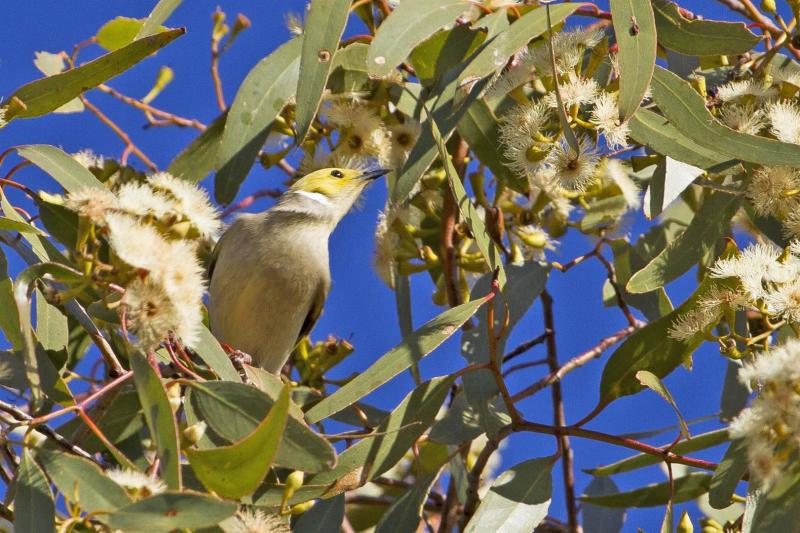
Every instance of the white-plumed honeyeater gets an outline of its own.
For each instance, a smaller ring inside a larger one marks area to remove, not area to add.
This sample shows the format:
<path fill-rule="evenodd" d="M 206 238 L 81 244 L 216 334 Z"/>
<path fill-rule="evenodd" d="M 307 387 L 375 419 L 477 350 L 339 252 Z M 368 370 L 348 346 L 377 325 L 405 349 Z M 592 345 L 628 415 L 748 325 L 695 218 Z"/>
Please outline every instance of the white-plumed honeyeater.
<path fill-rule="evenodd" d="M 299 340 L 309 333 L 320 316 L 330 287 L 328 240 L 335 227 L 351 208 L 368 183 L 386 173 L 384 169 L 368 171 L 339 168 L 329 168 L 313 172 L 296 181 L 274 206 L 263 213 L 242 215 L 224 232 L 217 245 L 210 265 L 209 316 L 211 330 L 218 340 L 252 357 L 255 364 L 272 373 L 279 372 Z"/>

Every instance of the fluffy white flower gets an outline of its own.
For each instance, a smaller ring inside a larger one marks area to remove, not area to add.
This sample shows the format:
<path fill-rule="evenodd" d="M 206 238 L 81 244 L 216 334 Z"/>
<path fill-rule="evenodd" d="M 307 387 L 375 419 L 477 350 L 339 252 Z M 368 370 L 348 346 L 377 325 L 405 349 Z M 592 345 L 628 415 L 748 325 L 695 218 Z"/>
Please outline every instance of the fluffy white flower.
<path fill-rule="evenodd" d="M 795 279 L 787 283 L 776 286 L 774 289 L 769 291 L 764 297 L 764 301 L 770 314 L 776 316 L 781 316 L 791 323 L 800 323 L 800 279 Z"/>
<path fill-rule="evenodd" d="M 146 497 L 163 493 L 167 488 L 165 483 L 161 480 L 138 471 L 127 469 L 115 468 L 106 472 L 106 475 L 113 481 L 124 488 L 129 494 L 137 499 L 141 499 Z"/>
<path fill-rule="evenodd" d="M 597 82 L 592 78 L 584 79 L 570 72 L 568 82 L 560 85 L 560 92 L 562 100 L 565 106 L 569 108 L 575 105 L 580 106 L 588 103 L 594 100 L 599 89 Z M 550 108 L 557 108 L 558 106 L 556 95 L 554 91 L 549 93 L 545 96 L 544 101 Z"/>
<path fill-rule="evenodd" d="M 775 137 L 784 142 L 791 143 L 800 144 L 800 108 L 792 102 L 786 101 L 782 101 L 768 105 L 766 110 L 771 126 L 770 131 Z"/>
<path fill-rule="evenodd" d="M 165 238 L 152 226 L 140 223 L 137 219 L 129 215 L 118 213 L 111 213 L 106 216 L 109 233 L 109 244 L 120 259 L 132 267 L 149 271 L 160 270 L 163 262 L 161 251 L 167 249 L 169 245 Z"/>
<path fill-rule="evenodd" d="M 140 217 L 152 216 L 158 219 L 177 208 L 173 200 L 162 193 L 155 191 L 147 185 L 135 182 L 131 182 L 123 185 L 118 189 L 117 193 L 119 204 L 119 209 L 128 214 Z"/>
<path fill-rule="evenodd" d="M 556 69 L 559 75 L 566 73 L 573 73 L 576 67 L 583 58 L 584 50 L 596 46 L 602 39 L 605 34 L 604 28 L 592 28 L 586 30 L 579 28 L 569 31 L 563 31 L 553 35 L 553 49 L 556 61 Z M 552 71 L 551 58 L 547 42 L 531 49 L 529 62 L 538 72 L 542 77 L 552 77 Z"/>
<path fill-rule="evenodd" d="M 700 306 L 680 316 L 674 321 L 670 328 L 668 333 L 670 337 L 676 340 L 686 342 L 715 324 L 721 316 L 721 310 L 709 307 Z"/>
<path fill-rule="evenodd" d="M 598 156 L 591 141 L 583 135 L 579 140 L 579 149 L 576 154 L 563 138 L 551 152 L 547 162 L 552 168 L 559 183 L 565 189 L 575 191 L 583 191 L 593 180 L 598 161 Z"/>
<path fill-rule="evenodd" d="M 188 181 L 177 178 L 166 172 L 159 172 L 148 177 L 148 184 L 157 191 L 161 191 L 173 199 L 177 210 L 184 218 L 190 222 L 203 238 L 214 239 L 218 236 L 221 226 L 218 212 L 212 205 L 205 191 Z"/>
<path fill-rule="evenodd" d="M 627 137 L 629 133 L 629 125 L 627 121 L 623 122 L 620 120 L 616 94 L 600 92 L 594 100 L 594 108 L 591 115 L 591 121 L 605 137 L 607 145 L 612 149 L 623 148 L 627 146 Z"/>
<path fill-rule="evenodd" d="M 722 122 L 730 128 L 743 133 L 754 135 L 758 134 L 766 125 L 766 119 L 764 111 L 751 103 L 743 105 L 731 104 L 724 106 L 720 111 L 719 117 Z"/>
<path fill-rule="evenodd" d="M 70 156 L 84 167 L 88 169 L 93 168 L 99 168 L 104 166 L 104 157 L 97 155 L 91 150 L 86 149 L 76 152 Z"/>
<path fill-rule="evenodd" d="M 290 529 L 288 525 L 287 520 L 276 514 L 268 514 L 262 510 L 258 509 L 244 509 L 239 511 L 233 518 L 225 521 L 220 525 L 226 533 L 290 533 Z"/>
<path fill-rule="evenodd" d="M 7 122 L 5 118 L 6 114 L 6 107 L 2 106 L 0 106 L 0 129 L 1 129 L 6 126 Z"/>
<path fill-rule="evenodd" d="M 718 87 L 717 96 L 722 102 L 729 102 L 747 96 L 751 96 L 760 99 L 767 99 L 775 96 L 777 92 L 774 88 L 768 87 L 756 80 L 746 80 L 744 81 L 733 81 Z"/>
<path fill-rule="evenodd" d="M 329 122 L 339 128 L 340 137 L 335 152 L 342 156 L 374 158 L 382 165 L 389 161 L 391 147 L 390 134 L 384 127 L 383 123 L 378 115 L 365 105 L 356 101 L 335 101 L 326 112 Z"/>
<path fill-rule="evenodd" d="M 409 207 L 397 207 L 387 204 L 385 210 L 379 214 L 375 235 L 375 252 L 373 262 L 376 270 L 383 281 L 391 288 L 395 288 L 396 260 L 400 241 L 398 235 L 391 229 L 396 220 L 403 222 L 409 218 Z"/>
<path fill-rule="evenodd" d="M 555 250 L 558 244 L 557 240 L 551 239 L 550 235 L 541 227 L 531 223 L 530 225 L 522 226 L 515 228 L 514 234 L 520 242 L 524 244 L 523 250 L 526 258 L 536 260 L 545 260 L 545 250 Z"/>
<path fill-rule="evenodd" d="M 420 123 L 412 119 L 406 119 L 405 122 L 389 126 L 389 130 L 391 141 L 391 148 L 389 158 L 392 168 L 400 168 L 405 162 L 409 154 L 415 145 L 421 133 L 421 127 Z"/>
<path fill-rule="evenodd" d="M 800 189 L 800 173 L 795 169 L 788 167 L 763 167 L 754 173 L 746 188 L 746 195 L 759 215 L 765 215 L 776 214 L 781 217 L 797 210 L 800 205 L 799 195 L 787 193 Z"/>
<path fill-rule="evenodd" d="M 798 275 L 798 260 L 782 262 L 777 261 L 782 252 L 778 247 L 759 243 L 748 246 L 738 257 L 719 259 L 709 268 L 709 274 L 716 278 L 729 278 L 734 277 L 739 279 L 747 296 L 754 302 L 765 297 L 770 292 L 765 288 L 772 284 L 779 284 L 791 281 Z"/>
<path fill-rule="evenodd" d="M 97 224 L 104 224 L 107 215 L 117 209 L 119 205 L 117 197 L 109 190 L 104 187 L 87 187 L 66 194 L 65 206 L 73 211 Z"/>
<path fill-rule="evenodd" d="M 541 103 L 533 103 L 514 107 L 501 118 L 500 125 L 500 142 L 504 149 L 504 155 L 507 160 L 507 166 L 518 173 L 529 176 L 536 172 L 544 166 L 546 157 L 550 149 L 550 145 L 536 140 L 549 120 L 549 111 L 546 106 Z"/>
<path fill-rule="evenodd" d="M 789 239 L 800 239 L 800 211 L 797 210 L 789 212 L 782 221 L 782 232 L 785 237 Z"/>
<path fill-rule="evenodd" d="M 771 72 L 772 78 L 774 83 L 785 83 L 800 88 L 800 72 L 793 69 L 785 68 L 781 68 Z"/>

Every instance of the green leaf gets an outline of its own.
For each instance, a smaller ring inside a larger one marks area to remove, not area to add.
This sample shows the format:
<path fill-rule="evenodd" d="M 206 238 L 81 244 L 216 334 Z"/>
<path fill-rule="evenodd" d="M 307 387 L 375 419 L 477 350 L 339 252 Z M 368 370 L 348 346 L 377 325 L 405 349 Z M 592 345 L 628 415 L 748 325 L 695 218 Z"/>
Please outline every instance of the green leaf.
<path fill-rule="evenodd" d="M 630 135 L 635 141 L 648 147 L 658 153 L 700 168 L 707 169 L 723 163 L 732 159 L 716 150 L 701 146 L 680 133 L 677 128 L 664 117 L 644 108 L 640 108 L 629 121 Z"/>
<path fill-rule="evenodd" d="M 450 30 L 437 32 L 414 49 L 410 56 L 410 60 L 418 80 L 427 86 L 431 85 L 440 80 L 452 66 L 461 63 L 475 51 L 484 41 L 486 37 L 486 32 L 473 29 L 466 26 L 458 25 Z M 506 16 L 499 10 L 498 14 Z"/>
<path fill-rule="evenodd" d="M 655 392 L 671 405 L 677 415 L 682 436 L 686 439 L 691 439 L 688 426 L 672 396 L 667 388 L 659 378 L 650 372 L 645 370 L 641 370 L 636 373 L 636 377 L 642 385 L 649 388 Z"/>
<path fill-rule="evenodd" d="M 583 218 L 580 222 L 580 231 L 588 233 L 605 226 L 612 225 L 618 221 L 627 210 L 628 206 L 625 198 L 619 195 L 603 198 L 593 201 L 586 210 Z"/>
<path fill-rule="evenodd" d="M 512 467 L 498 476 L 476 511 L 475 515 L 469 521 L 465 529 L 465 533 L 475 533 L 493 531 L 525 532 L 534 530 L 545 518 L 551 501 L 552 485 L 551 470 L 554 458 L 546 457 L 527 460 Z"/>
<path fill-rule="evenodd" d="M 631 293 L 643 293 L 657 289 L 678 278 L 698 262 L 715 247 L 719 240 L 729 232 L 730 220 L 738 209 L 741 199 L 740 197 L 720 192 L 715 192 L 705 200 L 698 214 L 686 230 L 643 268 L 631 277 L 626 288 Z"/>
<path fill-rule="evenodd" d="M 217 156 L 215 183 L 215 198 L 222 204 L 228 204 L 234 199 L 240 186 L 250 170 L 268 135 L 272 123 L 295 94 L 297 87 L 303 38 L 299 37 L 287 42 L 259 62 L 249 73 L 241 85 L 229 110 Z"/>
<path fill-rule="evenodd" d="M 125 531 L 127 533 L 152 533 L 156 531 L 171 531 L 181 528 L 191 529 L 216 526 L 221 521 L 233 515 L 237 508 L 235 502 L 226 502 L 207 495 L 188 492 L 177 493 L 167 492 L 135 502 L 110 514 L 108 522 L 112 529 Z"/>
<path fill-rule="evenodd" d="M 103 25 L 96 34 L 97 44 L 108 51 L 114 51 L 124 47 L 135 40 L 143 27 L 144 21 L 140 19 L 118 16 Z"/>
<path fill-rule="evenodd" d="M 525 193 L 528 187 L 527 181 L 521 178 L 507 167 L 504 163 L 501 155 L 503 151 L 500 145 L 499 125 L 492 109 L 485 99 L 478 99 L 468 108 L 465 114 L 458 124 L 457 131 L 468 144 L 479 160 L 489 168 L 494 178 L 518 192 Z"/>
<path fill-rule="evenodd" d="M 711 150 L 715 150 L 720 154 L 729 158 L 765 165 L 800 166 L 800 146 L 762 137 L 737 132 L 719 123 L 706 108 L 705 101 L 689 84 L 667 70 L 657 66 L 652 77 L 652 89 L 654 98 L 659 108 L 679 132 L 702 147 Z"/>
<path fill-rule="evenodd" d="M 336 467 L 331 471 L 318 474 L 308 480 L 309 485 L 321 485 L 325 487 L 323 493 L 333 495 L 360 485 L 386 472 L 397 463 L 424 432 L 429 428 L 446 397 L 454 380 L 452 376 L 434 378 L 416 387 L 378 427 L 375 436 L 363 439 L 340 454 Z"/>
<path fill-rule="evenodd" d="M 56 262 L 64 264 L 68 264 L 67 260 L 61 252 L 46 238 L 38 234 L 32 233 L 24 232 L 20 234 L 30 245 L 31 250 L 38 260 L 44 262 Z M 1 188 L 0 189 L 0 204 L 3 214 L 8 218 L 23 223 L 28 222 L 15 210 L 13 205 L 11 204 Z M 33 263 L 32 259 L 24 258 L 29 264 Z"/>
<path fill-rule="evenodd" d="M 584 533 L 617 533 L 621 531 L 625 520 L 626 512 L 624 509 L 618 509 L 606 508 L 587 503 L 584 503 L 581 507 L 582 520 Z M 583 495 L 590 496 L 600 496 L 619 492 L 619 489 L 612 479 L 605 477 L 594 477 L 585 490 Z"/>
<path fill-rule="evenodd" d="M 333 68 L 328 78 L 328 89 L 334 94 L 366 92 L 370 89 L 372 82 L 367 75 L 366 61 L 369 45 L 356 42 L 336 51 Z"/>
<path fill-rule="evenodd" d="M 367 66 L 370 76 L 383 78 L 389 75 L 393 69 L 405 60 L 416 46 L 441 28 L 454 24 L 457 18 L 471 7 L 465 0 L 406 0 L 399 4 L 381 24 L 369 49 L 367 59 Z"/>
<path fill-rule="evenodd" d="M 644 294 L 634 294 L 627 291 L 625 287 L 633 273 L 643 268 L 650 258 L 644 255 L 638 242 L 636 247 L 632 246 L 624 239 L 610 239 L 610 244 L 614 257 L 614 265 L 616 270 L 617 282 L 623 293 L 623 300 L 642 312 L 648 321 L 654 321 L 672 311 L 672 305 L 663 288 Z M 611 286 L 610 305 L 616 305 L 616 294 Z M 648 235 L 643 235 L 640 240 L 647 239 Z"/>
<path fill-rule="evenodd" d="M 724 281 L 705 278 L 689 299 L 673 312 L 638 330 L 624 341 L 611 356 L 604 367 L 600 385 L 600 404 L 604 405 L 618 398 L 639 392 L 643 388 L 634 375 L 640 370 L 648 370 L 662 379 L 685 361 L 689 360 L 692 354 L 705 339 L 701 332 L 683 343 L 671 338 L 669 332 L 677 318 L 697 306 L 697 301 L 707 295 L 709 291 L 726 286 Z"/>
<path fill-rule="evenodd" d="M 673 159 L 667 156 L 660 156 L 652 176 L 647 190 L 644 197 L 644 213 L 647 218 L 651 219 L 658 215 L 680 196 L 682 192 L 704 174 L 703 170 L 699 168 Z"/>
<path fill-rule="evenodd" d="M 25 145 L 17 147 L 18 154 L 43 170 L 51 176 L 68 192 L 74 192 L 86 188 L 106 188 L 87 168 L 58 148 L 48 145 Z"/>
<path fill-rule="evenodd" d="M 59 309 L 49 303 L 38 289 L 35 290 L 36 302 L 36 332 L 38 340 L 44 349 L 57 351 L 66 349 L 69 339 L 68 323 L 67 318 Z"/>
<path fill-rule="evenodd" d="M 746 444 L 743 440 L 734 440 L 729 446 L 713 475 L 710 483 L 709 498 L 709 504 L 715 509 L 725 509 L 731 505 L 731 498 L 740 482 L 747 471 L 748 467 Z"/>
<path fill-rule="evenodd" d="M 297 126 L 297 142 L 301 143 L 307 134 L 319 107 L 342 35 L 349 15 L 351 0 L 312 0 L 305 17 L 303 42 L 300 60 L 295 114 Z"/>
<path fill-rule="evenodd" d="M 686 55 L 702 56 L 723 55 L 736 55 L 743 54 L 751 49 L 760 41 L 759 37 L 748 30 L 744 23 L 738 22 L 726 22 L 697 19 L 691 20 L 685 18 L 680 14 L 679 7 L 676 3 L 663 0 L 653 0 L 653 6 L 659 43 L 667 48 Z"/>
<path fill-rule="evenodd" d="M 387 382 L 422 359 L 458 330 L 491 296 L 487 296 L 466 303 L 446 311 L 422 326 L 353 379 L 330 396 L 324 399 L 307 411 L 306 418 L 309 423 L 316 423 L 342 410 Z"/>
<path fill-rule="evenodd" d="M 61 450 L 57 451 L 40 449 L 37 453 L 37 458 L 60 493 L 66 497 L 72 502 L 79 502 L 81 510 L 91 513 L 112 511 L 129 504 L 131 500 L 123 488 L 106 476 L 100 468 L 94 463 L 85 459 L 68 454 Z"/>
<path fill-rule="evenodd" d="M 40 196 L 35 199 L 39 210 L 40 218 L 44 226 L 53 238 L 70 249 L 74 249 L 77 245 L 78 233 L 79 217 L 77 213 L 58 203 L 51 203 Z"/>
<path fill-rule="evenodd" d="M 185 29 L 174 29 L 135 41 L 124 47 L 78 67 L 59 74 L 31 82 L 19 88 L 7 99 L 9 103 L 6 107 L 5 120 L 9 121 L 16 118 L 29 118 L 43 115 L 60 107 L 84 92 L 122 73 L 185 33 Z M 15 99 L 21 101 L 23 105 L 15 104 Z"/>
<path fill-rule="evenodd" d="M 586 469 L 585 472 L 595 476 L 609 476 L 615 474 L 627 472 L 662 462 L 660 458 L 649 454 L 642 453 L 621 460 L 611 464 L 592 469 Z M 728 434 L 727 429 L 719 429 L 694 436 L 692 439 L 679 442 L 672 450 L 674 453 L 683 455 L 716 446 L 728 441 Z"/>
<path fill-rule="evenodd" d="M 728 360 L 726 368 L 725 376 L 721 393 L 720 409 L 719 418 L 723 421 L 730 421 L 742 411 L 746 406 L 751 392 L 748 386 L 741 383 L 738 378 L 738 373 L 741 368 L 741 363 Z M 748 326 L 747 322 L 746 311 L 741 310 L 736 312 L 736 331 L 741 332 L 747 331 Z M 740 350 L 745 346 L 739 346 Z"/>
<path fill-rule="evenodd" d="M 42 532 L 55 531 L 55 504 L 49 483 L 44 473 L 34 460 L 31 451 L 23 448 L 22 458 L 18 467 L 14 485 L 15 490 L 14 503 L 14 529 L 21 532 Z"/>
<path fill-rule="evenodd" d="M 636 112 L 649 87 L 656 59 L 657 46 L 656 31 L 653 9 L 650 0 L 610 0 L 614 29 L 619 50 L 618 54 L 620 87 L 618 103 L 621 121 L 627 120 Z"/>
<path fill-rule="evenodd" d="M 434 423 L 429 434 L 429 439 L 433 442 L 455 446 L 475 439 L 484 431 L 481 426 L 481 419 L 476 412 L 468 402 L 466 395 L 463 391 L 458 391 L 452 400 L 444 416 Z"/>
<path fill-rule="evenodd" d="M 340 533 L 345 514 L 345 502 L 344 493 L 331 498 L 318 500 L 312 508 L 301 515 L 292 529 L 293 533 Z"/>
<path fill-rule="evenodd" d="M 237 499 L 252 493 L 257 489 L 269 470 L 282 439 L 288 415 L 290 388 L 286 385 L 267 415 L 249 435 L 231 445 L 208 449 L 195 449 L 189 448 L 184 451 L 197 477 L 209 490 L 228 498 Z"/>
<path fill-rule="evenodd" d="M 467 194 L 463 184 L 450 159 L 445 142 L 434 119 L 428 115 L 433 136 L 438 148 L 440 157 L 443 163 L 451 189 L 457 203 L 460 212 L 467 224 L 478 248 L 486 261 L 490 271 L 498 271 L 497 278 L 501 291 L 507 280 L 500 252 L 494 242 L 476 208 Z"/>
<path fill-rule="evenodd" d="M 437 472 L 423 476 L 416 481 L 413 486 L 403 492 L 385 512 L 375 527 L 375 533 L 416 533 L 420 525 L 424 505 L 433 484 L 440 474 Z"/>
<path fill-rule="evenodd" d="M 663 483 L 653 484 L 634 490 L 597 496 L 589 496 L 585 495 L 580 498 L 583 502 L 606 507 L 650 507 L 664 505 L 670 500 L 670 489 L 668 481 Z M 680 503 L 691 500 L 708 491 L 711 475 L 696 472 L 674 479 L 674 492 L 671 502 Z"/>
<path fill-rule="evenodd" d="M 137 39 L 149 36 L 161 31 L 162 25 L 177 7 L 181 4 L 182 0 L 160 0 L 145 20 L 141 28 L 136 36 Z"/>
<path fill-rule="evenodd" d="M 23 342 L 23 353 L 25 365 L 26 376 L 31 389 L 32 403 L 35 409 L 39 408 L 42 398 L 43 387 L 47 386 L 48 377 L 46 373 L 46 369 L 40 368 L 37 352 L 38 343 L 35 341 L 31 321 L 31 298 L 36 280 L 48 276 L 56 281 L 71 283 L 77 283 L 82 281 L 83 277 L 81 273 L 63 265 L 55 263 L 41 263 L 29 267 L 19 274 L 14 284 L 14 298 L 18 313 Z M 69 389 L 65 389 L 66 399 L 70 398 Z M 60 381 L 57 375 L 55 381 Z"/>
<path fill-rule="evenodd" d="M 799 532 L 797 518 L 800 514 L 800 475 L 795 468 L 791 468 L 766 492 L 762 492 L 758 499 L 754 514 L 752 516 L 752 524 L 748 530 L 744 524 L 742 530 L 757 533 L 766 532 L 795 533 Z M 745 523 L 748 514 L 746 510 L 745 515 Z M 748 507 L 751 505 L 748 496 Z"/>
<path fill-rule="evenodd" d="M 476 81 L 500 70 L 511 56 L 524 47 L 532 40 L 544 34 L 548 29 L 544 6 L 526 13 L 518 19 L 507 29 L 485 43 L 478 54 L 470 60 L 466 68 L 460 73 L 458 85 L 461 86 Z M 550 6 L 551 23 L 557 26 L 583 4 L 577 3 L 565 3 Z"/>
<path fill-rule="evenodd" d="M 150 434 L 155 444 L 157 455 L 160 461 L 159 467 L 162 478 L 170 489 L 180 490 L 181 486 L 180 455 L 177 424 L 165 390 L 161 380 L 143 354 L 134 351 L 129 359 L 133 371 L 136 388 Z"/>
<path fill-rule="evenodd" d="M 4 334 L 7 341 L 11 343 L 12 347 L 16 350 L 21 350 L 24 346 L 24 342 L 19 317 L 19 312 L 15 303 L 12 280 L 8 275 L 8 262 L 4 252 L 0 247 L 0 328 Z"/>
<path fill-rule="evenodd" d="M 204 325 L 200 329 L 198 339 L 192 347 L 192 349 L 221 379 L 229 381 L 240 382 L 241 377 L 228 356 L 221 347 L 217 340 Z"/>
<path fill-rule="evenodd" d="M 214 170 L 227 116 L 227 110 L 217 117 L 210 125 L 183 150 L 176 157 L 170 164 L 167 170 L 172 175 L 191 182 L 197 183 L 203 180 L 208 174 Z"/>
<path fill-rule="evenodd" d="M 62 72 L 66 67 L 65 61 L 63 56 L 59 54 L 55 54 L 45 51 L 35 52 L 34 66 L 46 76 L 51 76 Z"/>
<path fill-rule="evenodd" d="M 237 442 L 251 433 L 265 417 L 274 403 L 274 398 L 255 388 L 241 383 L 208 381 L 204 383 L 194 383 L 187 392 L 185 402 L 189 424 L 202 420 L 208 424 L 208 434 L 217 435 L 226 442 Z M 277 454 L 274 459 L 275 464 L 288 468 L 310 472 L 326 471 L 335 464 L 336 458 L 333 448 L 327 441 L 312 431 L 302 420 L 302 412 L 292 403 L 289 418 Z"/>

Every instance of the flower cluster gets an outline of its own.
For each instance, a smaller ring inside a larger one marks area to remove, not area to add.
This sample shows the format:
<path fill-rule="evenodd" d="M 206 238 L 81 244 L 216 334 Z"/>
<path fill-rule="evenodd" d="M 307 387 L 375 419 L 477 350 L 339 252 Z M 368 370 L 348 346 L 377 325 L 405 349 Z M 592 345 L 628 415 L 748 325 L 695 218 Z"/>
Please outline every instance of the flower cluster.
<path fill-rule="evenodd" d="M 739 373 L 740 382 L 758 389 L 758 394 L 751 406 L 740 413 L 730 424 L 729 431 L 732 438 L 744 440 L 750 472 L 762 487 L 768 488 L 778 480 L 786 469 L 787 463 L 800 452 L 800 340 L 792 339 L 781 346 L 760 353 L 753 362 L 744 366 Z"/>
<path fill-rule="evenodd" d="M 138 345 L 147 351 L 158 345 L 171 330 L 189 346 L 195 342 L 202 317 L 202 299 L 205 288 L 202 268 L 198 255 L 200 246 L 214 241 L 220 230 L 219 216 L 205 192 L 194 185 L 165 173 L 156 173 L 141 181 L 129 181 L 109 188 L 103 187 L 86 188 L 69 193 L 64 201 L 66 207 L 76 212 L 87 223 L 82 225 L 86 232 L 78 241 L 83 244 L 76 251 L 78 261 L 89 271 L 94 270 L 103 287 L 122 286 L 124 291 L 119 307 L 125 326 L 136 335 Z M 96 160 L 84 155 L 78 160 Z M 104 242 L 108 247 L 108 253 L 103 252 Z"/>

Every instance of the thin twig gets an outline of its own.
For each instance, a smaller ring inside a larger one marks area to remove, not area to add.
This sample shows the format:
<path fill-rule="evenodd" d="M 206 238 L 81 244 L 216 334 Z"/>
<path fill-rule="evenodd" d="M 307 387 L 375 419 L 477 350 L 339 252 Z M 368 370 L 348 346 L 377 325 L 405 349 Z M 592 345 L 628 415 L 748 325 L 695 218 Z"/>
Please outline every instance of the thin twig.
<path fill-rule="evenodd" d="M 137 99 L 127 96 L 112 88 L 104 84 L 99 84 L 97 89 L 123 102 L 144 112 L 147 116 L 149 122 L 153 125 L 161 125 L 161 123 L 153 121 L 150 117 L 150 115 L 156 116 L 162 118 L 166 123 L 182 127 L 191 127 L 203 131 L 206 129 L 206 125 L 195 119 L 190 119 L 173 114 L 154 107 Z"/>
<path fill-rule="evenodd" d="M 125 150 L 122 158 L 121 163 L 125 164 L 126 154 L 131 153 L 135 154 L 150 170 L 155 171 L 159 169 L 132 141 L 129 135 L 123 130 L 99 109 L 86 98 L 84 94 L 79 97 L 87 109 L 88 109 L 113 131 L 125 144 Z"/>
<path fill-rule="evenodd" d="M 502 357 L 502 362 L 506 363 L 523 354 L 537 345 L 542 344 L 546 339 L 549 334 L 547 331 L 537 337 L 528 341 L 522 343 Z"/>
<path fill-rule="evenodd" d="M 276 189 L 262 189 L 246 197 L 239 202 L 228 207 L 222 213 L 223 218 L 228 216 L 239 210 L 245 209 L 254 203 L 257 199 L 265 197 L 278 198 L 282 195 L 283 191 Z"/>
<path fill-rule="evenodd" d="M 578 508 L 575 493 L 575 483 L 573 461 L 573 454 L 567 436 L 560 433 L 557 438 L 561 459 L 569 530 L 573 533 L 579 533 L 581 529 L 578 519 Z M 555 338 L 556 334 L 553 310 L 553 300 L 546 288 L 541 295 L 545 330 L 550 332 L 546 340 L 548 365 L 552 374 L 557 374 L 559 370 Z M 566 426 L 565 414 L 560 380 L 556 380 L 551 383 L 552 400 L 555 426 Z"/>
<path fill-rule="evenodd" d="M 40 433 L 51 439 L 64 449 L 84 458 L 97 462 L 92 454 L 75 445 L 71 444 L 68 440 L 56 432 L 51 427 L 45 425 L 35 429 Z M 21 424 L 26 424 L 33 420 L 31 416 L 14 406 L 0 400 L 0 409 L 13 417 L 15 421 Z"/>

